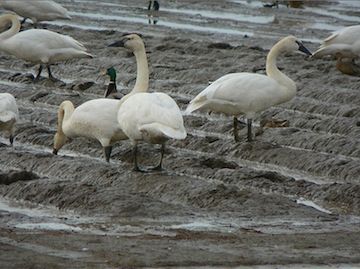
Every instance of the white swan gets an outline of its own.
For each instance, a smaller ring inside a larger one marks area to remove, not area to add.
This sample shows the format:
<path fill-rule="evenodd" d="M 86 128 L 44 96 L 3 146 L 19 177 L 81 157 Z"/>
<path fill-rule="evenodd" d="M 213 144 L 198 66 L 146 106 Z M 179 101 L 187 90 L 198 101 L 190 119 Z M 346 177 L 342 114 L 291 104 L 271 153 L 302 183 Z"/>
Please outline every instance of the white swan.
<path fill-rule="evenodd" d="M 75 109 L 73 103 L 67 100 L 61 103 L 58 112 L 58 118 L 57 131 L 54 138 L 54 144 L 53 153 L 57 154 L 59 150 L 66 142 L 67 138 L 85 137 L 97 140 L 100 142 L 104 150 L 104 154 L 107 162 L 109 162 L 113 143 L 120 140 L 127 139 L 127 138 L 122 131 L 116 121 L 116 116 L 118 109 L 118 101 L 114 99 L 107 99 L 103 98 L 101 99 L 95 99 L 84 103 Z"/>
<path fill-rule="evenodd" d="M 322 44 L 318 50 L 314 52 L 313 57 L 319 57 L 327 55 L 334 55 L 339 57 L 350 58 L 355 58 L 360 57 L 360 25 L 356 25 L 354 26 L 346 27 L 340 30 L 335 32 L 330 36 L 324 40 Z"/>
<path fill-rule="evenodd" d="M 47 67 L 50 79 L 55 80 L 50 71 L 50 64 L 76 58 L 92 58 L 92 55 L 87 52 L 85 47 L 82 44 L 71 37 L 46 30 L 40 29 L 32 29 L 20 32 L 20 25 L 16 15 L 11 14 L 7 14 L 0 16 L 0 25 L 11 22 L 11 28 L 5 31 L 0 34 L 0 50 L 13 55 L 20 59 L 41 65 L 35 80 L 39 79 L 44 63 Z"/>
<path fill-rule="evenodd" d="M 59 4 L 51 0 L 38 0 L 24 1 L 4 0 L 0 0 L 0 7 L 14 12 L 24 18 L 23 24 L 27 18 L 31 19 L 35 27 L 39 21 L 50 21 L 58 19 L 71 19 L 70 15 L 69 15 L 67 10 Z"/>
<path fill-rule="evenodd" d="M 274 45 L 267 56 L 266 67 L 266 75 L 250 73 L 236 73 L 228 74 L 218 79 L 201 92 L 191 101 L 186 110 L 186 114 L 201 109 L 219 112 L 234 116 L 234 135 L 235 141 L 239 141 L 237 130 L 238 121 L 237 116 L 244 114 L 247 119 L 248 131 L 247 137 L 248 141 L 252 141 L 252 135 L 251 130 L 252 120 L 258 112 L 262 111 L 272 106 L 289 101 L 295 96 L 296 90 L 296 85 L 294 81 L 289 78 L 278 69 L 276 65 L 276 59 L 282 53 L 286 52 L 301 51 L 309 55 L 312 55 L 303 45 L 299 40 L 292 36 L 287 36 Z"/>
<path fill-rule="evenodd" d="M 170 97 L 163 93 L 139 93 L 129 97 L 121 106 L 118 112 L 118 121 L 121 128 L 131 141 L 134 146 L 134 171 L 144 171 L 138 167 L 137 160 L 137 144 L 139 141 L 143 141 L 154 144 L 161 144 L 161 158 L 159 164 L 151 169 L 158 170 L 162 169 L 162 162 L 165 149 L 165 142 L 169 139 L 184 139 L 187 135 L 186 131 L 184 127 L 183 118 L 180 110 L 175 101 Z"/>
<path fill-rule="evenodd" d="M 133 51 L 136 57 L 137 65 L 137 77 L 135 85 L 131 92 L 120 100 L 100 98 L 89 101 L 84 103 L 75 109 L 73 105 L 70 101 L 65 101 L 60 105 L 58 115 L 58 127 L 54 139 L 54 146 L 53 153 L 57 154 L 61 147 L 66 143 L 67 137 L 72 137 L 81 136 L 95 139 L 99 141 L 103 147 L 106 160 L 109 162 L 112 149 L 112 144 L 117 141 L 127 139 L 127 137 L 122 131 L 117 120 L 117 113 L 122 103 L 127 97 L 139 92 L 146 92 L 148 88 L 149 76 L 148 66 L 144 43 L 138 35 L 132 34 L 124 36 L 122 40 L 117 42 L 114 46 L 124 46 Z"/>
<path fill-rule="evenodd" d="M 136 93 L 144 92 L 148 92 L 149 82 L 149 72 L 148 63 L 146 55 L 145 46 L 142 39 L 138 34 L 133 33 L 127 34 L 129 33 L 123 35 L 121 39 L 109 45 L 109 47 L 123 47 L 131 50 L 134 54 L 136 59 L 137 67 L 137 72 L 136 81 L 132 91 L 121 99 L 121 103 L 125 101 L 128 97 Z"/>
<path fill-rule="evenodd" d="M 10 144 L 13 145 L 15 126 L 16 121 L 18 120 L 19 116 L 18 108 L 14 96 L 8 93 L 0 93 L 0 130 L 3 131 L 9 135 Z"/>
<path fill-rule="evenodd" d="M 340 30 L 335 32 L 330 36 L 324 40 L 322 44 L 318 50 L 314 52 L 313 57 L 319 58 L 327 55 L 331 55 L 336 57 L 337 61 L 337 67 L 340 71 L 344 73 L 349 74 L 357 73 L 360 67 L 355 64 L 354 60 L 360 57 L 360 25 L 356 25 L 354 26 L 346 27 Z"/>

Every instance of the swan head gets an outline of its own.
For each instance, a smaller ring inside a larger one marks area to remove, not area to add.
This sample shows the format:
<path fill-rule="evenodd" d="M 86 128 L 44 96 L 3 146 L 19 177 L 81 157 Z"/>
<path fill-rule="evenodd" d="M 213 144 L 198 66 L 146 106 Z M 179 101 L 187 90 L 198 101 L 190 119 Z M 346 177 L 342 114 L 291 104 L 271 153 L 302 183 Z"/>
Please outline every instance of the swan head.
<path fill-rule="evenodd" d="M 312 54 L 303 44 L 300 40 L 293 36 L 288 36 L 279 41 L 278 43 L 281 47 L 282 51 L 287 52 L 301 52 L 306 54 L 307 55 L 311 56 Z"/>
<path fill-rule="evenodd" d="M 140 50 L 144 50 L 145 48 L 145 46 L 141 37 L 141 35 L 133 33 L 129 34 L 124 34 L 122 38 L 120 40 L 113 43 L 108 46 L 111 47 L 123 47 L 131 50 L 134 52 L 136 52 Z"/>
<path fill-rule="evenodd" d="M 54 137 L 54 141 L 53 154 L 57 155 L 59 149 L 60 150 L 66 142 L 67 139 L 65 135 L 58 132 L 57 132 Z"/>

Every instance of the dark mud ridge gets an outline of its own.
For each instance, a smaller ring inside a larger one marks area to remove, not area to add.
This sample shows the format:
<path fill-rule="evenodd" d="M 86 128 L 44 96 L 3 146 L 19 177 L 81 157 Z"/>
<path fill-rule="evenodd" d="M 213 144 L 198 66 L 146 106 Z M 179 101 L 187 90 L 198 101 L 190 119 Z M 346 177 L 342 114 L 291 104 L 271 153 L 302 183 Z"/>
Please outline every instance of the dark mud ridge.
<path fill-rule="evenodd" d="M 329 35 L 330 31 L 359 22 L 360 13 L 348 3 L 311 4 L 299 10 L 280 5 L 279 9 L 263 8 L 261 2 L 227 1 L 220 5 L 218 1 L 164 1 L 157 25 L 149 24 L 143 1 L 63 1 L 59 2 L 72 11 L 72 21 L 56 21 L 43 24 L 48 29 L 70 35 L 82 42 L 96 57 L 91 60 L 75 60 L 53 66 L 54 75 L 62 80 L 54 83 L 45 78 L 34 84 L 32 78 L 36 68 L 4 53 L 0 55 L 0 92 L 10 92 L 16 97 L 20 113 L 14 146 L 10 147 L 4 135 L 0 140 L 0 268 L 105 268 L 180 267 L 261 265 L 279 268 L 312 268 L 316 265 L 326 268 L 359 268 L 360 256 L 360 78 L 345 75 L 336 70 L 333 59 L 306 59 L 299 54 L 279 58 L 278 66 L 297 83 L 298 93 L 291 102 L 264 111 L 255 119 L 256 142 L 245 142 L 246 131 L 245 124 L 239 133 L 244 142 L 234 143 L 231 118 L 216 114 L 196 113 L 184 118 L 189 137 L 182 141 L 169 141 L 162 172 L 145 174 L 132 171 L 131 145 L 127 140 L 114 146 L 110 165 L 104 161 L 100 144 L 83 138 L 73 139 L 56 156 L 51 153 L 56 126 L 58 105 L 64 100 L 71 100 L 76 106 L 88 100 L 101 97 L 106 89 L 105 80 L 98 78 L 100 69 L 114 65 L 118 72 L 118 87 L 127 92 L 132 88 L 136 74 L 135 58 L 125 50 L 110 49 L 105 47 L 125 32 L 138 32 L 143 34 L 149 58 L 151 91 L 165 92 L 171 95 L 183 110 L 191 99 L 212 81 L 227 73 L 243 71 L 265 73 L 265 57 L 272 44 L 282 36 L 293 34 L 304 40 L 307 47 L 315 50 L 318 41 Z M 258 127 L 261 121 L 269 118 L 287 120 L 289 124 L 281 128 L 267 128 L 261 134 Z M 159 156 L 158 148 L 143 144 L 141 162 L 148 164 Z"/>

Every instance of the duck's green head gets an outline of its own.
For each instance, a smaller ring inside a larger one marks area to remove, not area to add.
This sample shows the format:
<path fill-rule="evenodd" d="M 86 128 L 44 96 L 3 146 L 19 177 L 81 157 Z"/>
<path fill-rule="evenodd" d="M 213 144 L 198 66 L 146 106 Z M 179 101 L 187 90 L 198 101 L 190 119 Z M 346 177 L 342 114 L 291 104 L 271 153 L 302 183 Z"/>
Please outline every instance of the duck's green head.
<path fill-rule="evenodd" d="M 112 67 L 108 68 L 106 71 L 106 75 L 107 75 L 109 76 L 111 81 L 116 81 L 116 70 Z"/>

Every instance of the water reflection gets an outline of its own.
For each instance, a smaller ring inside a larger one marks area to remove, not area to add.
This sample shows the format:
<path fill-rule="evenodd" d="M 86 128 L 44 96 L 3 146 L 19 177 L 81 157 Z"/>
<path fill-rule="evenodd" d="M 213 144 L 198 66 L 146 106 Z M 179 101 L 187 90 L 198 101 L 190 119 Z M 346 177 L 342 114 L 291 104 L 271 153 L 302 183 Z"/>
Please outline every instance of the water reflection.
<path fill-rule="evenodd" d="M 302 8 L 304 3 L 304 1 L 297 0 L 293 0 L 283 1 L 275 0 L 277 1 L 272 1 L 271 3 L 267 3 L 262 6 L 271 8 L 274 7 L 280 8 L 279 7 L 280 4 L 285 5 L 288 7 L 295 8 Z"/>
<path fill-rule="evenodd" d="M 156 0 L 149 0 L 148 7 L 148 23 L 151 24 L 157 24 L 159 15 L 160 3 Z"/>

